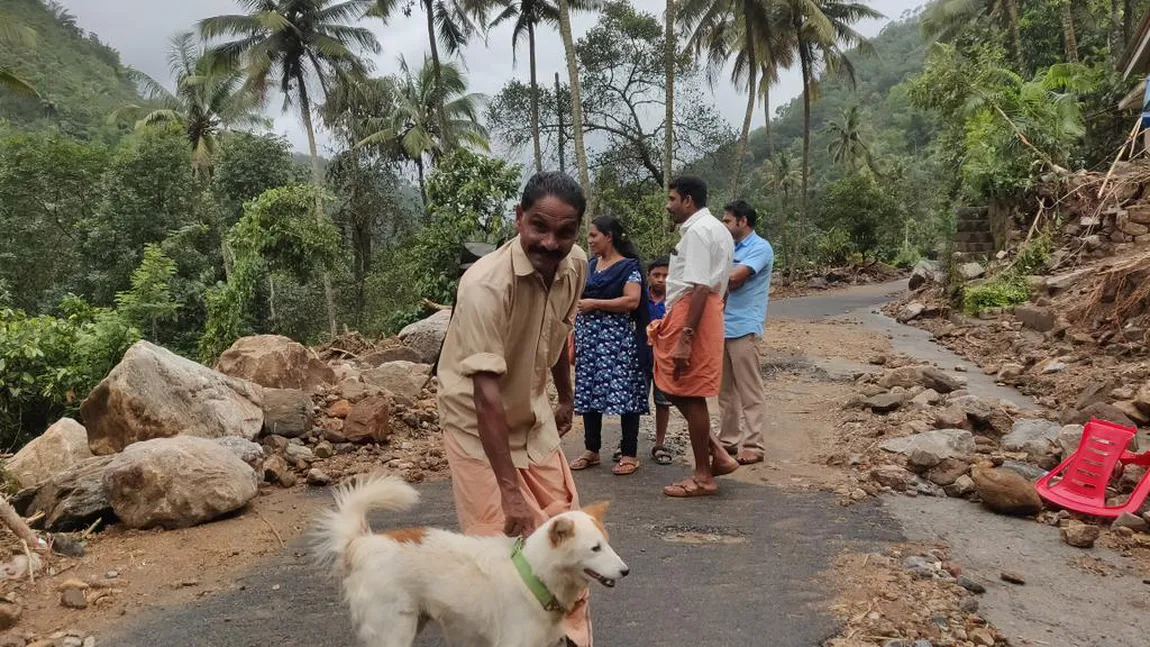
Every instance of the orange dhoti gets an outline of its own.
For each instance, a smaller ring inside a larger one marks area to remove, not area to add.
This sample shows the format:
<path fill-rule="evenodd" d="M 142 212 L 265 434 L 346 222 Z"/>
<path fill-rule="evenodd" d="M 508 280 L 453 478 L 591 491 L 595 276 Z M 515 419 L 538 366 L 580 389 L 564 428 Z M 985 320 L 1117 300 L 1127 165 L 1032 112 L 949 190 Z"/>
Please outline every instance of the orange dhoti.
<path fill-rule="evenodd" d="M 648 328 L 648 340 L 653 349 L 654 361 L 654 378 L 656 386 L 667 396 L 701 398 L 717 396 L 720 390 L 723 365 L 724 336 L 723 303 L 718 294 L 711 292 L 708 297 L 706 305 L 692 342 L 689 364 L 681 372 L 678 379 L 674 378 L 675 364 L 672 355 L 687 324 L 690 298 L 685 296 L 674 304 L 663 319 L 653 321 Z"/>
<path fill-rule="evenodd" d="M 447 431 L 443 436 L 446 456 L 450 467 L 455 505 L 461 530 L 465 534 L 482 536 L 503 535 L 505 521 L 502 509 L 499 489 L 494 473 L 488 461 L 469 455 Z M 527 504 L 535 516 L 536 525 L 541 525 L 553 516 L 579 508 L 578 496 L 568 463 L 560 448 L 556 449 L 546 460 L 516 470 L 520 488 Z M 565 620 L 566 635 L 577 647 L 592 647 L 592 630 L 588 603 L 585 596 L 568 614 Z"/>

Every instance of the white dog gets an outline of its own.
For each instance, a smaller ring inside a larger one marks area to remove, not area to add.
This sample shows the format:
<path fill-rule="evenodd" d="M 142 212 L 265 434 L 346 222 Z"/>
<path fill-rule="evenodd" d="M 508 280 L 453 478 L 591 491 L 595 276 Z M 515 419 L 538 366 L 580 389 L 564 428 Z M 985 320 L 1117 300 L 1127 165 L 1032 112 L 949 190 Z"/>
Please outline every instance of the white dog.
<path fill-rule="evenodd" d="M 436 529 L 408 528 L 373 535 L 365 516 L 372 509 L 395 511 L 409 508 L 419 499 L 415 490 L 400 480 L 387 477 L 369 477 L 336 492 L 336 510 L 328 511 L 319 523 L 320 557 L 338 566 L 343 579 L 343 591 L 362 643 L 370 647 L 409 647 L 427 620 L 440 622 L 450 645 L 473 647 L 550 647 L 564 642 L 562 619 L 594 579 L 610 588 L 630 570 L 609 545 L 601 519 L 608 504 L 599 504 L 553 517 L 524 540 L 505 537 L 471 537 Z"/>

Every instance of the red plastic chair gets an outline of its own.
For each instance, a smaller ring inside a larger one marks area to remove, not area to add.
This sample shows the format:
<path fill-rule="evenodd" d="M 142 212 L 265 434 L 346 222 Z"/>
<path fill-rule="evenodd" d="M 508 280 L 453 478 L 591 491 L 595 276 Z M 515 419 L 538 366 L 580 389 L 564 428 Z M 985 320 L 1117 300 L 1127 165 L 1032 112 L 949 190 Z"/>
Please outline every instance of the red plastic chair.
<path fill-rule="evenodd" d="M 1136 514 L 1150 492 L 1150 472 L 1141 480 L 1124 505 L 1111 507 L 1106 506 L 1107 486 L 1118 464 L 1150 465 L 1150 452 L 1136 454 L 1124 451 L 1138 430 L 1107 421 L 1091 419 L 1085 426 L 1078 450 L 1053 470 L 1038 480 L 1035 485 L 1038 492 L 1047 501 L 1076 512 L 1102 517 L 1115 518 L 1126 512 Z"/>

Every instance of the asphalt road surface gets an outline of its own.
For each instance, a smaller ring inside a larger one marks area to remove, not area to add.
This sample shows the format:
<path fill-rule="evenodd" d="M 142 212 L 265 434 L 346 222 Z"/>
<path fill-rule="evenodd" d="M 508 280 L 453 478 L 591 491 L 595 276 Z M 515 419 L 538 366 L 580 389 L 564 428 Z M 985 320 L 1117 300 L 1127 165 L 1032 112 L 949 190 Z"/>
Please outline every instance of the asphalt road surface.
<path fill-rule="evenodd" d="M 835 555 L 845 550 L 869 551 L 882 543 L 901 540 L 899 525 L 877 503 L 840 507 L 830 495 L 786 490 L 723 479 L 723 491 L 718 498 L 675 500 L 662 496 L 660 487 L 683 474 L 683 466 L 658 466 L 649 461 L 633 476 L 619 479 L 603 468 L 576 474 L 582 501 L 611 500 L 607 522 L 612 544 L 631 567 L 631 575 L 612 590 L 593 589 L 591 603 L 597 644 L 613 647 L 652 646 L 698 646 L 815 647 L 837 632 L 836 622 L 825 610 L 835 591 L 824 575 Z M 101 643 L 121 647 L 336 647 L 356 644 L 335 581 L 312 565 L 304 543 L 294 542 L 276 558 L 262 562 L 240 576 L 231 590 L 220 592 L 183 607 L 152 610 L 135 617 L 115 635 L 102 636 Z M 813 319 L 841 314 L 880 303 L 896 288 L 888 286 L 841 294 L 771 303 L 771 315 Z M 455 528 L 449 482 L 421 484 L 422 505 L 411 513 L 373 519 L 373 528 L 421 525 Z M 435 628 L 429 627 L 417 645 L 442 645 Z"/>

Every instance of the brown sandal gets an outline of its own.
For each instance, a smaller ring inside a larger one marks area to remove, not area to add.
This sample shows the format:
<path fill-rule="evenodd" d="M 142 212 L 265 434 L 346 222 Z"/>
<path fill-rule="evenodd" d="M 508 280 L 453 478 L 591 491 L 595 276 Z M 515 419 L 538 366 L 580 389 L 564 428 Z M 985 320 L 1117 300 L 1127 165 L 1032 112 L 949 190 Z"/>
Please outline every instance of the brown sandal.
<path fill-rule="evenodd" d="M 623 456 L 617 464 L 612 468 L 612 472 L 616 475 L 629 475 L 634 473 L 639 468 L 640 464 L 638 460 L 633 457 Z"/>
<path fill-rule="evenodd" d="M 689 478 L 680 482 L 664 487 L 664 495 L 674 498 L 689 498 L 718 495 L 719 487 L 704 488 L 693 478 Z"/>
<path fill-rule="evenodd" d="M 591 452 L 585 452 L 584 454 L 570 463 L 569 468 L 573 471 L 577 471 L 600 465 L 600 460 L 599 455 Z"/>

